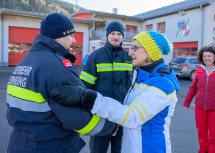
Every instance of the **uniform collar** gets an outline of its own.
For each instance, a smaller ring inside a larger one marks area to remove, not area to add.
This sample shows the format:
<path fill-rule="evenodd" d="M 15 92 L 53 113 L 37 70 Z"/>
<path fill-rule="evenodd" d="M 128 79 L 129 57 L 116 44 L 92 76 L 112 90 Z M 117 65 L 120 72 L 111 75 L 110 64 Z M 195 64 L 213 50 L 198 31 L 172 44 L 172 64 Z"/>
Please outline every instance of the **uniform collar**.
<path fill-rule="evenodd" d="M 151 64 L 145 66 L 141 66 L 138 70 L 138 74 L 137 81 L 135 82 L 140 83 L 148 79 L 153 76 L 160 75 L 160 74 L 156 71 L 160 68 L 165 66 L 164 61 L 162 58 L 161 60 L 154 62 Z"/>
<path fill-rule="evenodd" d="M 42 35 L 38 35 L 35 39 L 33 43 L 33 46 L 38 44 L 42 44 L 42 45 L 47 47 L 51 49 L 54 53 L 59 53 L 67 59 L 68 59 L 73 63 L 75 62 L 76 58 L 76 57 L 67 50 L 61 45 L 52 39 L 48 37 Z"/>

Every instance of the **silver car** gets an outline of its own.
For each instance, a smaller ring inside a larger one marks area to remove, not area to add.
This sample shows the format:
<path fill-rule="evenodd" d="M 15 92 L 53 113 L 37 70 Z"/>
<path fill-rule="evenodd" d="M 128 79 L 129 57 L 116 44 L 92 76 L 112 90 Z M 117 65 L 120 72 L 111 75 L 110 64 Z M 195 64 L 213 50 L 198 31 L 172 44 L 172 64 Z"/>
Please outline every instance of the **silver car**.
<path fill-rule="evenodd" d="M 194 75 L 196 67 L 201 64 L 198 62 L 200 61 L 198 61 L 196 56 L 178 56 L 174 58 L 169 64 L 170 67 L 172 67 L 176 75 L 180 77 L 187 77 L 191 80 L 193 80 Z"/>

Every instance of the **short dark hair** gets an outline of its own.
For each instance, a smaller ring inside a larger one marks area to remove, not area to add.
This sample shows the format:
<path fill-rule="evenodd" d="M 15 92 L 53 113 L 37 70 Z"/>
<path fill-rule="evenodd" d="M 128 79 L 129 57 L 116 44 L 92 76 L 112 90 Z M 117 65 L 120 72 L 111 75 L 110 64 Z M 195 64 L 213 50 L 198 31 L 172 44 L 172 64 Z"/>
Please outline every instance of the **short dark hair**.
<path fill-rule="evenodd" d="M 214 54 L 215 57 L 215 43 L 213 43 L 207 46 L 202 47 L 199 52 L 197 56 L 199 62 L 203 64 L 204 65 L 205 65 L 203 61 L 203 53 L 206 52 L 210 52 Z M 215 65 L 215 60 L 213 64 Z"/>

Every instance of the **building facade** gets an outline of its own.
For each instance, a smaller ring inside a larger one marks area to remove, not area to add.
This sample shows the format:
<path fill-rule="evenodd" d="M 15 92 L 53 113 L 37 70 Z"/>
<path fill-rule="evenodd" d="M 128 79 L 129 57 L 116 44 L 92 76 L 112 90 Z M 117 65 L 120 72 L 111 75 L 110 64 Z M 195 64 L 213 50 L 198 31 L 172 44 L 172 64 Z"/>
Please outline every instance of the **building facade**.
<path fill-rule="evenodd" d="M 44 14 L 28 12 L 13 10 L 6 9 L 2 9 L 0 12 L 0 66 L 15 66 L 29 51 L 36 35 L 40 34 L 40 22 L 46 15 Z M 77 57 L 76 64 L 81 65 L 83 53 L 83 50 L 89 50 L 89 28 L 92 23 L 92 21 L 88 19 L 82 19 L 70 18 L 73 22 L 76 29 L 75 37 L 77 42 L 71 46 L 70 51 Z"/>
<path fill-rule="evenodd" d="M 162 33 L 172 41 L 174 46 L 173 56 L 189 56 L 196 55 L 199 49 L 204 46 L 209 44 L 215 41 L 215 4 L 214 0 L 187 0 L 178 3 L 161 8 L 151 11 L 137 15 L 135 16 L 146 20 L 143 24 L 145 30 L 154 30 Z"/>
<path fill-rule="evenodd" d="M 75 26 L 76 30 L 75 38 L 77 39 L 77 43 L 72 45 L 70 50 L 77 58 L 76 64 L 81 65 L 82 58 L 87 54 L 103 46 L 106 41 L 106 32 L 105 30 L 109 22 L 116 20 L 120 21 L 124 26 L 126 30 L 123 42 L 123 46 L 126 50 L 130 50 L 133 36 L 142 31 L 153 30 L 162 33 L 173 43 L 174 49 L 169 55 L 164 56 L 164 59 L 167 65 L 175 56 L 189 56 L 196 55 L 200 48 L 215 41 L 215 0 L 186 0 L 181 2 L 147 12 L 139 14 L 135 16 L 126 16 L 117 14 L 117 9 L 113 9 L 113 13 L 109 13 L 94 11 L 82 11 L 72 14 L 71 20 L 72 20 Z M 40 22 L 45 16 L 45 14 L 11 10 L 4 9 L 0 9 L 0 66 L 14 66 L 27 54 L 36 35 L 39 34 Z"/>

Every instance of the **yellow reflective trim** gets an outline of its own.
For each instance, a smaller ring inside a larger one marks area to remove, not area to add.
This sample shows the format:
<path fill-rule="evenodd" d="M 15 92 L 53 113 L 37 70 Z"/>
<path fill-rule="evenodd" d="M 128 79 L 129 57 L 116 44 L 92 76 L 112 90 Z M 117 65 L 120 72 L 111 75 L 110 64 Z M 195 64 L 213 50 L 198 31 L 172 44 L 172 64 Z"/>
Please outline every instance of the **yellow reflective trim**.
<path fill-rule="evenodd" d="M 89 123 L 83 128 L 79 130 L 74 130 L 77 132 L 84 135 L 85 134 L 86 134 L 93 130 L 99 122 L 100 121 L 100 117 L 97 115 L 93 115 L 93 116 Z"/>
<path fill-rule="evenodd" d="M 34 92 L 34 91 L 23 88 L 16 86 L 12 85 L 8 85 L 7 88 L 7 94 L 8 94 L 21 99 L 34 102 L 38 103 L 42 103 L 46 102 L 46 101 L 42 95 L 41 93 Z"/>
<path fill-rule="evenodd" d="M 96 80 L 97 80 L 97 77 L 95 77 L 92 75 L 84 71 L 82 71 L 80 75 L 80 79 L 84 81 L 89 83 L 90 84 L 94 85 Z"/>
<path fill-rule="evenodd" d="M 113 71 L 113 64 L 111 63 L 99 63 L 101 64 L 96 64 L 97 70 L 97 72 L 102 72 Z"/>
<path fill-rule="evenodd" d="M 93 80 L 96 80 L 98 78 L 84 71 L 82 71 L 81 74 L 84 75 L 85 75 Z"/>
<path fill-rule="evenodd" d="M 130 113 L 130 108 L 129 106 L 125 117 L 123 120 L 120 124 L 121 125 L 123 125 L 126 121 Z"/>
<path fill-rule="evenodd" d="M 110 63 L 99 63 L 101 64 L 97 64 L 95 65 L 99 67 L 100 66 L 104 67 L 102 66 L 112 66 L 114 64 Z"/>
<path fill-rule="evenodd" d="M 126 63 L 113 63 L 114 67 L 114 71 L 118 70 L 119 71 L 132 71 L 132 64 Z"/>
<path fill-rule="evenodd" d="M 96 82 L 92 82 L 87 79 L 81 75 L 80 74 L 80 79 L 90 84 L 94 85 L 95 83 Z"/>
<path fill-rule="evenodd" d="M 118 63 L 114 62 L 113 64 L 115 65 L 122 66 L 131 66 L 133 64 L 127 63 Z"/>
<path fill-rule="evenodd" d="M 109 72 L 113 71 L 113 68 L 101 68 L 97 69 L 97 72 Z"/>
<path fill-rule="evenodd" d="M 104 63 L 96 64 L 97 70 L 97 72 L 101 72 L 114 71 L 132 71 L 132 64 L 126 63 L 115 63 L 115 61 L 112 65 L 112 63 Z"/>
<path fill-rule="evenodd" d="M 144 124 L 145 120 L 144 117 L 141 113 L 139 109 L 135 106 L 134 105 L 130 105 L 130 107 L 134 108 L 138 113 L 140 116 Z"/>

